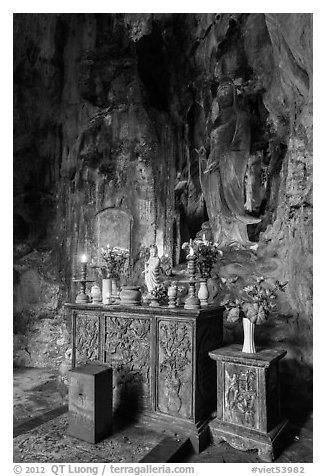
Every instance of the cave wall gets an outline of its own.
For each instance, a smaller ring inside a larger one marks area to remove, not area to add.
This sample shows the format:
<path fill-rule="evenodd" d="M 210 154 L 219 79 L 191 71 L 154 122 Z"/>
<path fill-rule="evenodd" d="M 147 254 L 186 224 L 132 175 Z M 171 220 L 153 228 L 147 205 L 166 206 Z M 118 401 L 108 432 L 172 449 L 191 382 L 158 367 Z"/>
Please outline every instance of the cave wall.
<path fill-rule="evenodd" d="M 230 74 L 236 82 L 240 106 L 250 114 L 252 139 L 246 198 L 247 208 L 262 220 L 250 230 L 251 238 L 258 242 L 258 259 L 278 262 L 275 277 L 289 282 L 279 318 L 258 329 L 257 339 L 264 343 L 285 346 L 289 351 L 284 370 L 294 375 L 293 385 L 308 395 L 311 390 L 312 354 L 312 15 L 308 14 L 14 14 L 14 231 L 15 281 L 14 286 L 15 364 L 20 365 L 59 365 L 70 344 L 62 309 L 63 302 L 74 298 L 75 288 L 71 283 L 78 270 L 78 257 L 85 252 L 92 258 L 97 258 L 96 215 L 111 206 L 121 209 L 133 216 L 132 247 L 135 279 L 139 281 L 143 263 L 140 251 L 153 242 L 177 264 L 180 258 L 176 245 L 194 236 L 207 218 L 199 180 L 198 151 L 202 145 L 209 151 L 210 128 L 216 114 L 216 79 Z M 226 341 L 239 337 L 239 328 L 226 326 Z"/>
<path fill-rule="evenodd" d="M 296 391 L 311 394 L 311 376 L 313 359 L 312 346 L 313 311 L 312 307 L 313 269 L 313 230 L 312 226 L 313 218 L 312 182 L 313 144 L 312 119 L 312 63 L 313 59 L 312 38 L 312 16 L 303 14 L 271 14 L 266 16 L 266 24 L 272 41 L 274 58 L 279 67 L 274 73 L 270 89 L 265 96 L 265 104 L 270 113 L 276 140 L 288 147 L 280 171 L 278 194 L 275 198 L 276 205 L 273 211 L 270 205 L 267 214 L 271 213 L 271 221 L 260 236 L 262 256 L 277 256 L 280 264 L 278 274 L 282 280 L 288 280 L 287 303 L 288 308 L 285 313 L 289 317 L 285 325 L 284 335 L 280 337 L 280 331 L 276 332 L 275 340 L 283 340 L 288 349 L 286 378 L 299 383 Z"/>

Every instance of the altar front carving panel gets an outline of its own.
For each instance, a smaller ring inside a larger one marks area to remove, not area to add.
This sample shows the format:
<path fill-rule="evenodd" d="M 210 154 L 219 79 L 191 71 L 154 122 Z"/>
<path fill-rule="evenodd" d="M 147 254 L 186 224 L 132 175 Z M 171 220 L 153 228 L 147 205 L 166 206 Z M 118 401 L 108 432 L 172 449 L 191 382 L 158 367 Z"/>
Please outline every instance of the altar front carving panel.
<path fill-rule="evenodd" d="M 104 320 L 105 323 L 103 345 L 104 345 L 103 362 L 110 365 L 113 371 L 114 407 L 117 409 L 125 406 L 129 412 L 140 411 L 151 408 L 151 387 L 152 383 L 151 344 L 152 324 L 151 320 L 141 317 L 131 317 L 124 314 L 120 315 L 113 314 L 111 315 L 104 313 Z"/>
<path fill-rule="evenodd" d="M 198 310 L 186 310 L 182 308 L 169 309 L 164 307 L 156 308 L 141 306 L 130 306 L 79 304 L 65 304 L 71 318 L 73 347 L 73 367 L 92 361 L 106 364 L 113 368 L 113 408 L 124 413 L 155 415 L 159 419 L 180 420 L 193 423 L 200 426 L 201 422 L 208 420 L 216 410 L 216 371 L 215 364 L 207 353 L 221 346 L 223 335 L 223 308 L 212 306 Z"/>
<path fill-rule="evenodd" d="M 158 337 L 157 341 L 158 347 L 157 378 L 157 409 L 163 413 L 190 418 L 193 416 L 192 407 L 192 393 L 189 387 L 192 380 L 192 364 L 193 338 L 193 326 L 191 322 L 185 322 L 174 320 L 162 319 L 158 321 Z"/>

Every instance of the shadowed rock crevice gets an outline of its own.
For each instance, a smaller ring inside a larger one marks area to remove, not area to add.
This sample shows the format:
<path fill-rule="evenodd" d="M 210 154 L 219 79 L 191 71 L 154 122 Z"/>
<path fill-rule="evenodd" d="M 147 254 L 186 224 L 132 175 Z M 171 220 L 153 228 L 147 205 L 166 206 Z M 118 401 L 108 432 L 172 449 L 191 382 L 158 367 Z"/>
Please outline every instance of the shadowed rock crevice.
<path fill-rule="evenodd" d="M 154 21 L 150 35 L 143 36 L 136 44 L 136 48 L 138 63 L 138 70 L 140 78 L 145 85 L 148 96 L 149 105 L 159 110 L 168 111 L 168 100 L 170 84 L 170 60 L 164 42 L 157 24 Z"/>

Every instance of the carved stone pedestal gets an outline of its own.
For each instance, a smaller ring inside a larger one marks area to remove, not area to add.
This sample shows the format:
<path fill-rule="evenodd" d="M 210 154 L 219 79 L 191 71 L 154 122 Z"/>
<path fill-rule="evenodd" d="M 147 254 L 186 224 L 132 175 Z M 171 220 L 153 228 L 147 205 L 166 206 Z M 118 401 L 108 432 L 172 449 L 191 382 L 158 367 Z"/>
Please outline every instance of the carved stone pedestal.
<path fill-rule="evenodd" d="M 284 350 L 265 349 L 259 350 L 254 354 L 242 353 L 240 345 L 233 345 L 209 352 L 210 357 L 217 362 L 217 417 L 210 425 L 214 442 L 221 440 L 228 442 L 232 447 L 241 450 L 258 449 L 258 454 L 263 461 L 272 462 L 285 443 L 287 421 L 281 417 L 280 408 L 279 381 L 279 371 L 278 362 L 287 354 Z"/>

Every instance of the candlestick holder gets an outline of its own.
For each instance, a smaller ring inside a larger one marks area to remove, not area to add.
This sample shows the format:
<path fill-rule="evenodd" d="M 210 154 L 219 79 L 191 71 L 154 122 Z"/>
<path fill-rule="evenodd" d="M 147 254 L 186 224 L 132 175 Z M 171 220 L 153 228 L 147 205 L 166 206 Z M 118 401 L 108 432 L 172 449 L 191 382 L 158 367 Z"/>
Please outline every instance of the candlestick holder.
<path fill-rule="evenodd" d="M 187 309 L 199 309 L 200 307 L 200 302 L 198 298 L 196 296 L 196 290 L 195 285 L 196 281 L 195 277 L 196 273 L 196 262 L 197 258 L 194 254 L 190 254 L 187 256 L 188 264 L 188 273 L 190 276 L 189 281 L 189 285 L 188 296 L 185 300 L 185 303 L 184 308 Z"/>
<path fill-rule="evenodd" d="M 80 279 L 73 279 L 73 282 L 79 282 L 80 284 L 80 288 L 79 292 L 76 297 L 76 303 L 87 303 L 90 301 L 89 297 L 86 293 L 86 283 L 89 282 L 94 282 L 94 280 L 88 280 L 87 278 L 87 274 L 86 267 L 87 263 L 82 261 L 81 266 L 81 275 Z"/>

